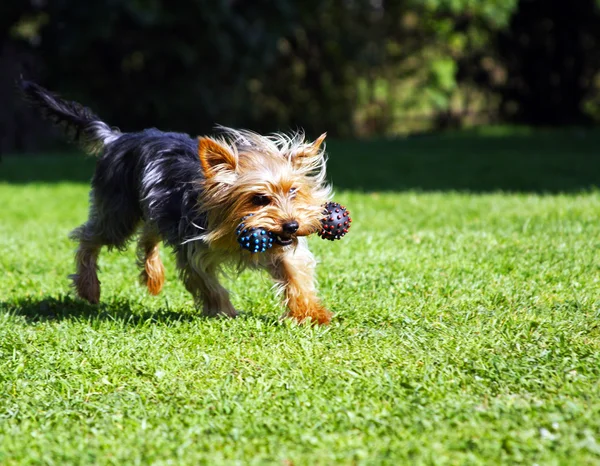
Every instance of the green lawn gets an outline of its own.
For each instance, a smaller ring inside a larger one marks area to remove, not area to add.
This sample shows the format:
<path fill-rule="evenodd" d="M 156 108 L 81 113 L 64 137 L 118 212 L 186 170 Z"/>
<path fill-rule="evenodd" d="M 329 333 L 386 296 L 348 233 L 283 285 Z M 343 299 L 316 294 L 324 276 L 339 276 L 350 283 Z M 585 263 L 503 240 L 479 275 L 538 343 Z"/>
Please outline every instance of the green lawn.
<path fill-rule="evenodd" d="M 149 297 L 138 284 L 133 250 L 101 256 L 102 303 L 95 308 L 73 299 L 66 277 L 72 270 L 74 245 L 65 238 L 70 230 L 85 220 L 92 160 L 76 156 L 4 157 L 0 168 L 0 464 L 297 464 L 600 464 L 600 193 L 591 188 L 600 183 L 600 133 L 573 130 L 553 133 L 500 130 L 393 141 L 331 142 L 331 175 L 338 189 L 336 199 L 350 208 L 355 221 L 349 235 L 336 244 L 313 238 L 310 244 L 320 260 L 319 277 L 323 300 L 337 314 L 329 328 L 314 328 L 279 322 L 280 308 L 265 276 L 247 273 L 229 282 L 235 306 L 245 312 L 236 320 L 210 320 L 198 317 L 175 273 L 171 256 L 166 258 L 168 281 L 159 298 Z"/>

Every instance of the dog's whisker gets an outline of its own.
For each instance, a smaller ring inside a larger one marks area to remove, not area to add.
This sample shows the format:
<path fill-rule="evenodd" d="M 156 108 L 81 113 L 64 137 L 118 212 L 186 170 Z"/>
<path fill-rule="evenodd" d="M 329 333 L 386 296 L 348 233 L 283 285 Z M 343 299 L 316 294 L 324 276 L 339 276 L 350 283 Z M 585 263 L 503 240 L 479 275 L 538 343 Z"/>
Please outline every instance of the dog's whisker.
<path fill-rule="evenodd" d="M 192 221 L 189 223 L 195 227 L 200 230 L 206 230 L 206 228 L 199 225 L 198 225 Z"/>

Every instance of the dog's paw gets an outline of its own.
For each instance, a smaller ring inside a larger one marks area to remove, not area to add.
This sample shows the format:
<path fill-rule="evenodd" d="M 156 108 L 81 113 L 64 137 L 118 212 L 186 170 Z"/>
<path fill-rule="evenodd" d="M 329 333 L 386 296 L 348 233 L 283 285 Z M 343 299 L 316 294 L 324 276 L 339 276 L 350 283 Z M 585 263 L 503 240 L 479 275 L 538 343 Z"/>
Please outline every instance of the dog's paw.
<path fill-rule="evenodd" d="M 325 308 L 319 305 L 314 305 L 306 308 L 290 310 L 284 314 L 284 317 L 292 319 L 299 323 L 307 323 L 309 322 L 314 325 L 329 325 L 334 314 Z"/>
<path fill-rule="evenodd" d="M 72 285 L 75 289 L 78 296 L 92 304 L 98 304 L 100 299 L 100 282 L 94 274 L 88 274 L 84 275 L 76 274 L 68 276 L 72 281 Z"/>

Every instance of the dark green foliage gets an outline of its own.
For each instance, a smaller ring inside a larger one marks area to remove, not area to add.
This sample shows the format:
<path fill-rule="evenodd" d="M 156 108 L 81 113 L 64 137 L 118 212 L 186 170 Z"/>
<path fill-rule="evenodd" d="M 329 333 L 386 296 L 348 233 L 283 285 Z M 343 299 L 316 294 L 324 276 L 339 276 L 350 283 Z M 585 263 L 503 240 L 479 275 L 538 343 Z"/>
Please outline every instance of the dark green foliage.
<path fill-rule="evenodd" d="M 150 0 L 57 0 L 41 2 L 6 0 L 0 8 L 0 42 L 6 75 L 0 97 L 11 102 L 0 110 L 0 126 L 9 149 L 26 148 L 22 140 L 36 140 L 35 135 L 13 135 L 34 124 L 21 118 L 8 90 L 8 76 L 18 74 L 17 57 L 21 57 L 26 76 L 40 79 L 45 85 L 89 105 L 110 123 L 127 130 L 153 126 L 197 134 L 209 132 L 217 123 L 251 128 L 260 132 L 302 127 L 315 136 L 327 130 L 333 137 L 386 135 L 478 124 L 503 119 L 535 124 L 579 123 L 600 116 L 595 77 L 600 64 L 599 17 L 594 0 L 567 3 L 556 0 L 426 0 L 353 1 L 339 0 L 310 1 L 276 0 Z"/>
<path fill-rule="evenodd" d="M 503 88 L 503 110 L 513 120 L 539 125 L 572 125 L 591 122 L 584 106 L 586 100 L 599 90 L 595 79 L 600 69 L 600 8 L 595 0 L 580 0 L 569 2 L 541 0 L 521 0 L 517 12 L 512 19 L 508 29 L 499 36 L 499 53 L 507 72 L 507 81 Z"/>

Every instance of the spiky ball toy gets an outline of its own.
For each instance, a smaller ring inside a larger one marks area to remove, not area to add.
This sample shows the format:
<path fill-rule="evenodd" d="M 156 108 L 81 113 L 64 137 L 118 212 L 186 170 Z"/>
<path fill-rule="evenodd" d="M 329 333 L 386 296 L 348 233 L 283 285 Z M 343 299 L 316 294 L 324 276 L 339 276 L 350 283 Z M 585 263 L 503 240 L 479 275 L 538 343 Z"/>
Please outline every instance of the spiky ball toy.
<path fill-rule="evenodd" d="M 346 208 L 338 203 L 332 202 L 328 202 L 325 206 L 324 212 L 325 216 L 321 221 L 322 225 L 322 230 L 317 233 L 322 239 L 326 239 L 332 241 L 341 239 L 348 231 L 352 221 L 348 211 Z"/>
<path fill-rule="evenodd" d="M 273 239 L 270 233 L 263 228 L 251 227 L 253 228 L 245 228 L 245 224 L 244 221 L 253 214 L 244 217 L 236 230 L 237 239 L 242 249 L 246 249 L 252 253 L 264 252 L 273 246 Z"/>

